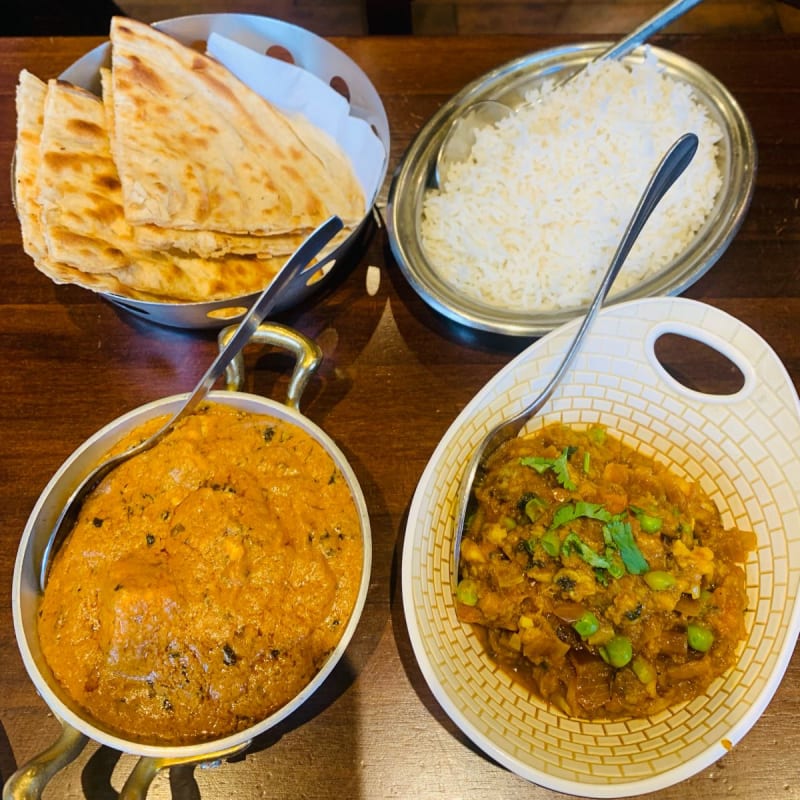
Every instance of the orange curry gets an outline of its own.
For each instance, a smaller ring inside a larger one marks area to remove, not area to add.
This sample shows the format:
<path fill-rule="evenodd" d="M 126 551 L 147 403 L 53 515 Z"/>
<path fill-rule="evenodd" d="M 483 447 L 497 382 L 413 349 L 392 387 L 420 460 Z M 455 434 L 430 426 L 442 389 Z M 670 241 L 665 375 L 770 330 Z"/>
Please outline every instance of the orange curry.
<path fill-rule="evenodd" d="M 321 444 L 295 424 L 217 404 L 208 404 L 182 421 L 158 446 L 118 466 L 84 503 L 80 518 L 53 565 L 39 611 L 39 634 L 43 655 L 62 689 L 102 726 L 128 739 L 164 744 L 188 744 L 229 735 L 257 723 L 293 698 L 315 675 L 340 639 L 357 600 L 363 565 L 363 537 L 360 519 L 347 482 Z M 133 445 L 166 421 L 162 416 L 137 429 L 115 448 L 115 453 Z"/>

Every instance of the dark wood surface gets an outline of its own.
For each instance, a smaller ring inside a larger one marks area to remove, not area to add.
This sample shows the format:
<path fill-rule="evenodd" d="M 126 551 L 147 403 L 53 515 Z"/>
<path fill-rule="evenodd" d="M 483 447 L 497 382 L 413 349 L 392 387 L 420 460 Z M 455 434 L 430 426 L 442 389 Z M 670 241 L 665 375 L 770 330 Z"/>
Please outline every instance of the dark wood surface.
<path fill-rule="evenodd" d="M 406 515 L 415 486 L 435 446 L 461 408 L 498 369 L 530 342 L 480 335 L 448 323 L 425 305 L 408 286 L 390 254 L 385 231 L 378 228 L 335 286 L 311 304 L 279 317 L 317 340 L 326 357 L 306 393 L 302 409 L 341 445 L 361 482 L 371 514 L 375 561 L 366 610 L 347 655 L 317 696 L 242 756 L 215 769 L 178 768 L 155 779 L 150 798 L 459 798 L 544 798 L 556 795 L 506 772 L 476 750 L 438 707 L 415 662 L 402 613 L 399 570 Z M 64 459 L 97 429 L 129 409 L 158 397 L 190 389 L 215 353 L 214 335 L 171 330 L 140 322 L 85 290 L 55 286 L 35 270 L 21 247 L 6 171 L 0 177 L 0 352 L 2 380 L 0 474 L 0 774 L 2 780 L 51 742 L 59 727 L 28 679 L 15 645 L 10 608 L 11 577 L 19 536 L 40 491 Z M 718 263 L 685 294 L 731 312 L 771 343 L 798 385 L 800 373 L 800 38 L 750 36 L 737 39 L 665 38 L 659 41 L 709 69 L 731 89 L 753 124 L 760 156 L 757 189 L 744 227 Z M 370 38 L 334 39 L 369 74 L 384 99 L 392 130 L 392 169 L 418 129 L 439 105 L 469 80 L 508 59 L 559 41 L 552 37 Z M 723 759 L 683 784 L 658 792 L 658 798 L 800 799 L 800 655 L 796 652 L 777 694 L 751 732 Z M 87 38 L 0 39 L 0 164 L 9 165 L 15 136 L 14 88 L 21 67 L 51 78 L 99 40 Z M 45 798 L 114 798 L 133 763 L 133 758 L 94 745 L 55 779 Z M 285 387 L 286 358 L 249 353 L 248 389 L 280 398 Z M 379 268 L 380 284 L 376 294 L 366 292 L 367 266 Z"/>

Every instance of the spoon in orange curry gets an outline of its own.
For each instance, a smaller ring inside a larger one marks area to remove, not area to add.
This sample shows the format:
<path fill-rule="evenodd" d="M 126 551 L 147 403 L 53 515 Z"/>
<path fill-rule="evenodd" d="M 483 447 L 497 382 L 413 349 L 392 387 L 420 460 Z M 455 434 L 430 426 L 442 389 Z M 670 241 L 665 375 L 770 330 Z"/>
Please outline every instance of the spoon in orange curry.
<path fill-rule="evenodd" d="M 86 496 L 119 464 L 151 448 L 165 436 L 179 420 L 192 413 L 203 400 L 229 364 L 245 345 L 269 312 L 274 308 L 283 291 L 297 283 L 307 284 L 310 279 L 324 263 L 324 259 L 312 266 L 305 268 L 343 227 L 342 221 L 336 216 L 332 216 L 309 235 L 303 243 L 286 262 L 255 302 L 194 389 L 171 419 L 151 436 L 125 451 L 102 462 L 87 475 L 73 492 L 62 509 L 45 546 L 39 571 L 39 588 L 44 591 L 50 564 L 55 554 L 71 530 Z"/>
<path fill-rule="evenodd" d="M 698 146 L 697 135 L 688 132 L 677 140 L 662 159 L 652 176 L 640 200 L 584 319 L 561 362 L 543 390 L 525 409 L 493 428 L 478 446 L 467 465 L 459 486 L 456 507 L 452 576 L 454 588 L 458 586 L 461 544 L 473 497 L 473 488 L 492 453 L 505 442 L 517 436 L 524 427 L 543 407 L 565 375 L 630 251 L 654 209 L 669 189 L 690 163 Z"/>

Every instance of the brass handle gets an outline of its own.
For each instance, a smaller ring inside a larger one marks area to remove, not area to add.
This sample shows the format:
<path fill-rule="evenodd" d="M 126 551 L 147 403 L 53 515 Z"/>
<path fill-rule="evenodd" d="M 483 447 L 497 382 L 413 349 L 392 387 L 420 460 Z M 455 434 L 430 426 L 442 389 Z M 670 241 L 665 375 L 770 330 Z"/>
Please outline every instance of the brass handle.
<path fill-rule="evenodd" d="M 13 774 L 3 786 L 2 800 L 39 800 L 46 785 L 53 776 L 77 757 L 89 739 L 76 729 L 62 722 L 62 731 L 58 739 L 46 750 L 32 759 Z"/>
<path fill-rule="evenodd" d="M 255 331 L 251 337 L 251 342 L 283 348 L 295 355 L 295 365 L 287 392 L 286 405 L 298 411 L 300 399 L 309 379 L 320 365 L 323 357 L 321 349 L 314 341 L 292 328 L 273 322 L 264 322 Z M 231 362 L 226 369 L 225 374 L 227 389 L 231 391 L 240 391 L 244 381 L 244 360 L 241 351 Z M 236 329 L 234 325 L 221 330 L 217 339 L 221 349 Z"/>
<path fill-rule="evenodd" d="M 175 766 L 191 764 L 205 764 L 209 765 L 243 751 L 250 745 L 250 740 L 226 749 L 202 756 L 167 758 L 143 757 L 138 760 L 118 796 L 118 800 L 145 800 L 149 788 L 156 775 L 162 770 Z"/>

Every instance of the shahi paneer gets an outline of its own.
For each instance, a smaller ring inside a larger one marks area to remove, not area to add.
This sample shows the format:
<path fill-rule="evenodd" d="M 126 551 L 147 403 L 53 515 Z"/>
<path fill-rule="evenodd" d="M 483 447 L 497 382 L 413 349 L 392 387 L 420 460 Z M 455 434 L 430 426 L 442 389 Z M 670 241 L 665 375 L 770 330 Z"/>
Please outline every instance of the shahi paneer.
<path fill-rule="evenodd" d="M 312 679 L 340 640 L 358 599 L 364 561 L 362 522 L 347 481 L 321 443 L 295 424 L 211 402 L 183 420 L 155 447 L 123 463 L 100 484 L 83 506 L 79 520 L 55 560 L 41 602 L 38 629 L 43 655 L 62 689 L 98 723 L 127 739 L 161 744 L 189 744 L 233 734 L 258 722 L 293 698 Z M 125 450 L 167 421 L 162 416 L 136 429 L 114 448 Z"/>
<path fill-rule="evenodd" d="M 475 625 L 485 640 L 490 655 L 541 698 L 567 715 L 591 719 L 646 716 L 697 696 L 735 663 L 737 648 L 745 636 L 746 586 L 743 564 L 756 543 L 753 533 L 723 527 L 718 509 L 702 488 L 620 441 L 600 425 L 580 428 L 556 423 L 530 435 L 511 440 L 494 453 L 475 492 L 477 507 L 463 539 L 456 600 L 459 618 Z"/>

